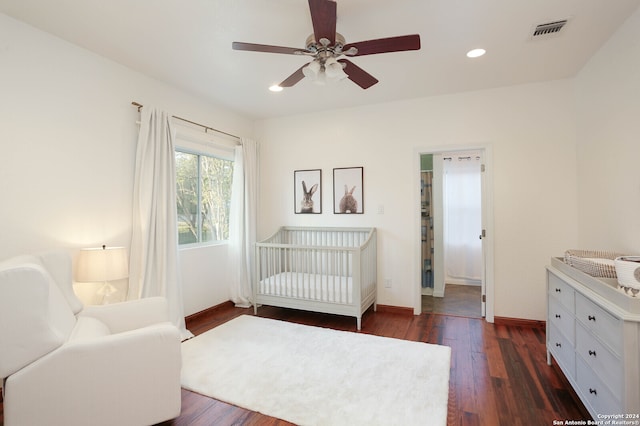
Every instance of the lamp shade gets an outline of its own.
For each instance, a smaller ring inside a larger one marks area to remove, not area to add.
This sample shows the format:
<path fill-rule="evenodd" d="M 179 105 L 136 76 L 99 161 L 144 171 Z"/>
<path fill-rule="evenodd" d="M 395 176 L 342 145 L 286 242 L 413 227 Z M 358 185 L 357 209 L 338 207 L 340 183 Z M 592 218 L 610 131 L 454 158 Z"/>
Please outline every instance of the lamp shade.
<path fill-rule="evenodd" d="M 76 281 L 81 282 L 104 282 L 122 279 L 128 277 L 128 261 L 126 249 L 123 247 L 108 247 L 104 246 L 100 248 L 94 248 L 82 249 L 79 253 L 76 270 Z"/>

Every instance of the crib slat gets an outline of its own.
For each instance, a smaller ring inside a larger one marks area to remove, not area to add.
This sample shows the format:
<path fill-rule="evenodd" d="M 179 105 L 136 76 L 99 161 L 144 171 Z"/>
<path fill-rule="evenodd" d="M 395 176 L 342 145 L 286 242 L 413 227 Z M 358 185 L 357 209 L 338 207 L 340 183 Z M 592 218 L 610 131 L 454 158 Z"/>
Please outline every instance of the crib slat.
<path fill-rule="evenodd" d="M 272 248 L 270 251 L 271 276 L 277 277 L 277 269 L 276 258 L 278 251 Z M 280 289 L 280 285 L 275 288 Z"/>

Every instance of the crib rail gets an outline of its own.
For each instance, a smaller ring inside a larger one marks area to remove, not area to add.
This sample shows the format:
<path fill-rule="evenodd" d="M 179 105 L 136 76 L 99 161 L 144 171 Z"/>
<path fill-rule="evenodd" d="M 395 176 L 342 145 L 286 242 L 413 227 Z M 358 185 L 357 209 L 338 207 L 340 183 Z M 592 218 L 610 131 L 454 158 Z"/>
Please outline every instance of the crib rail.
<path fill-rule="evenodd" d="M 375 236 L 375 228 L 337 228 L 315 227 L 282 227 L 274 234 L 259 244 L 283 244 L 299 246 L 328 247 L 359 247 L 364 244 L 367 240 Z"/>

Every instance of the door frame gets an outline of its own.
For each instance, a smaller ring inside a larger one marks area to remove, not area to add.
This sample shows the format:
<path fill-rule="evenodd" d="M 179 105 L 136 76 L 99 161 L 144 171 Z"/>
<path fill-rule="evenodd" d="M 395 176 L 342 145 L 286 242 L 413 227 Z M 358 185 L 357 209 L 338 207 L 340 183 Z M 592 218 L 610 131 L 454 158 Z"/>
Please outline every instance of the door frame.
<path fill-rule="evenodd" d="M 414 215 L 412 235 L 416 236 L 413 254 L 414 258 L 412 263 L 416 266 L 415 270 L 414 301 L 414 315 L 422 314 L 421 269 L 417 266 L 421 265 L 421 174 L 421 156 L 427 154 L 435 154 L 477 150 L 482 151 L 483 162 L 485 169 L 482 175 L 482 229 L 486 232 L 483 238 L 484 284 L 486 299 L 484 315 L 487 322 L 494 323 L 494 239 L 493 224 L 494 220 L 493 209 L 493 187 L 492 146 L 488 143 L 471 145 L 455 145 L 418 147 L 414 148 L 413 175 L 415 192 L 414 197 Z M 434 243 L 436 247 L 443 246 L 442 237 L 442 230 L 434 230 Z M 434 268 L 437 264 L 438 254 L 435 256 Z"/>

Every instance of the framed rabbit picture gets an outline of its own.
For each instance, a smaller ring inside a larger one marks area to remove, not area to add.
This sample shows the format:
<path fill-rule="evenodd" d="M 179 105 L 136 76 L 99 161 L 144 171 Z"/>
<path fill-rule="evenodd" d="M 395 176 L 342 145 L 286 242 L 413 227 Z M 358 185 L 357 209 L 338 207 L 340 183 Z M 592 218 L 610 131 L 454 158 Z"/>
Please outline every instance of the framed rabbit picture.
<path fill-rule="evenodd" d="M 352 167 L 348 168 L 333 168 L 334 200 L 334 214 L 364 214 L 363 197 L 363 167 Z"/>
<path fill-rule="evenodd" d="M 294 212 L 297 214 L 318 214 L 322 213 L 322 206 L 321 169 L 315 169 L 313 170 L 298 170 L 294 171 Z"/>

